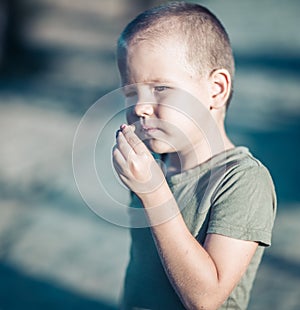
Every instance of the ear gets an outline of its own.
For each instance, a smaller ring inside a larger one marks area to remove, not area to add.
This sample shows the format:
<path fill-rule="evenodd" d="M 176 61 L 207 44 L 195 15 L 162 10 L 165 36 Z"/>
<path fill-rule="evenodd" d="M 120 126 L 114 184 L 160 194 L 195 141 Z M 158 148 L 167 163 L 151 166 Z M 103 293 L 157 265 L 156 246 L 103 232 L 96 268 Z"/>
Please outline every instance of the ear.
<path fill-rule="evenodd" d="M 212 71 L 212 72 L 210 76 L 211 90 L 210 96 L 211 98 L 210 103 L 211 101 L 210 109 L 219 109 L 225 107 L 227 101 L 229 97 L 231 89 L 231 77 L 229 73 L 226 69 L 219 69 Z"/>

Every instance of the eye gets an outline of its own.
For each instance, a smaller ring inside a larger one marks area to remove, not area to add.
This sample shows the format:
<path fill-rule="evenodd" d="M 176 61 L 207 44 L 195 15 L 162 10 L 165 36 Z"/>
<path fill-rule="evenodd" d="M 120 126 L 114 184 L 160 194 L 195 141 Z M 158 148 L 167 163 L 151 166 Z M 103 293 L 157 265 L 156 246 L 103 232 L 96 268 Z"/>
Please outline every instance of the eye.
<path fill-rule="evenodd" d="M 155 86 L 154 89 L 155 92 L 162 92 L 170 88 L 167 86 Z"/>
<path fill-rule="evenodd" d="M 130 98 L 136 96 L 137 96 L 137 90 L 135 88 L 131 87 L 127 87 L 125 86 L 123 90 L 124 94 L 126 98 Z"/>
<path fill-rule="evenodd" d="M 127 91 L 129 92 L 125 92 L 125 96 L 126 98 L 130 98 L 136 96 L 137 96 L 137 92 L 135 91 Z"/>

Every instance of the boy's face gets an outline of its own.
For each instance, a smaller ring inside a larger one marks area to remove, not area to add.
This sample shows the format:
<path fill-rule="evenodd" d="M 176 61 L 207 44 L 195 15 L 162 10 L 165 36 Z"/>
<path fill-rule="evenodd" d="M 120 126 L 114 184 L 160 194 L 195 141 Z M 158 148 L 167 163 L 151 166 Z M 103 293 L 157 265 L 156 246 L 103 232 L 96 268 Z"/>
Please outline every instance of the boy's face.
<path fill-rule="evenodd" d="M 187 67 L 183 48 L 176 42 L 167 42 L 163 45 L 153 45 L 143 41 L 129 47 L 126 65 L 127 73 L 121 72 L 123 80 L 127 107 L 127 119 L 129 124 L 134 124 L 136 128 L 136 133 L 153 152 L 159 153 L 184 152 L 193 152 L 197 151 L 197 147 L 201 148 L 205 139 L 203 132 L 203 127 L 207 126 L 206 122 L 211 118 L 207 117 L 209 112 L 209 85 L 208 81 L 205 77 L 195 76 Z"/>

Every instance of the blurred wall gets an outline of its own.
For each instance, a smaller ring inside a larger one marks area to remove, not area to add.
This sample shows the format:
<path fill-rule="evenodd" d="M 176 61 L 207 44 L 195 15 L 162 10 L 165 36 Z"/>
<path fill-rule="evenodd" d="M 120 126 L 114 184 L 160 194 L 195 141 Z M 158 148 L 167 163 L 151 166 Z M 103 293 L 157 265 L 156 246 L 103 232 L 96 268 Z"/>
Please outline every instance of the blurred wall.
<path fill-rule="evenodd" d="M 76 130 L 84 114 L 98 99 L 119 87 L 119 79 L 115 62 L 116 41 L 120 32 L 130 19 L 145 8 L 161 1 L 113 0 L 51 0 L 5 1 L 0 1 L 0 26 L 1 64 L 0 89 L 0 308 L 57 309 L 116 309 L 128 256 L 129 240 L 128 230 L 110 223 L 99 217 L 88 208 L 77 189 L 72 170 L 72 145 Z M 298 189 L 300 125 L 299 93 L 300 39 L 298 34 L 300 2 L 296 0 L 228 1 L 202 0 L 204 4 L 219 16 L 230 34 L 237 64 L 234 98 L 228 113 L 227 128 L 235 143 L 249 146 L 253 153 L 269 167 L 277 188 L 279 208 L 272 246 L 267 251 L 257 279 L 249 309 L 299 309 L 299 267 L 300 252 L 298 248 L 300 193 Z M 103 201 L 103 208 L 114 210 L 111 204 L 95 190 L 94 196 Z M 114 132 L 107 139 L 107 145 L 113 144 Z M 108 112 L 114 112 L 114 103 L 106 106 Z M 82 154 L 82 170 L 88 160 Z M 99 124 L 104 124 L 107 119 L 99 119 Z"/>

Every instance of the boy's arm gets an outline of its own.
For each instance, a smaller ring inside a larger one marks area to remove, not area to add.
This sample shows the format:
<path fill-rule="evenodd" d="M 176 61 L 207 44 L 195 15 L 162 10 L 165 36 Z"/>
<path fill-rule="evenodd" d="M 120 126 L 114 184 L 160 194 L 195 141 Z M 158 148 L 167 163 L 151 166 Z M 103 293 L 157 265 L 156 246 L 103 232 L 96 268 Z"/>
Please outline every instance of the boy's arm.
<path fill-rule="evenodd" d="M 174 288 L 184 304 L 189 309 L 216 309 L 225 301 L 241 278 L 248 266 L 256 250 L 257 246 L 257 242 L 239 240 L 216 234 L 208 234 L 203 248 L 198 242 L 190 233 L 180 213 L 171 219 L 159 225 L 155 225 L 157 218 L 151 215 L 151 212 L 147 212 L 150 223 L 154 220 L 154 226 L 151 227 L 158 251 L 164 267 L 169 278 Z M 163 185 L 156 191 L 149 195 L 142 197 L 141 199 L 145 209 L 151 208 L 158 205 L 161 201 L 165 200 L 168 194 L 170 198 L 169 201 L 163 204 L 163 208 L 168 208 L 170 214 L 178 207 L 175 200 L 168 191 L 167 185 Z"/>
<path fill-rule="evenodd" d="M 257 242 L 239 240 L 215 234 L 208 234 L 203 248 L 190 233 L 180 213 L 178 206 L 160 169 L 156 164 L 146 147 L 127 126 L 119 135 L 117 139 L 117 145 L 114 150 L 114 163 L 120 177 L 125 184 L 139 196 L 146 211 L 159 254 L 163 265 L 171 283 L 184 304 L 189 309 L 217 309 L 227 298 L 246 270 L 257 247 Z M 161 213 L 157 211 L 160 207 L 164 216 L 168 216 L 169 220 L 165 221 L 159 217 Z"/>

